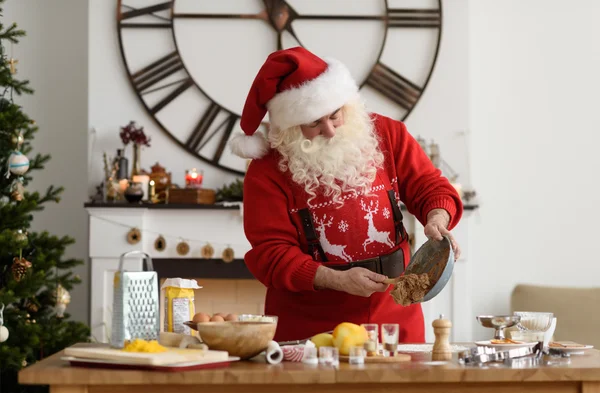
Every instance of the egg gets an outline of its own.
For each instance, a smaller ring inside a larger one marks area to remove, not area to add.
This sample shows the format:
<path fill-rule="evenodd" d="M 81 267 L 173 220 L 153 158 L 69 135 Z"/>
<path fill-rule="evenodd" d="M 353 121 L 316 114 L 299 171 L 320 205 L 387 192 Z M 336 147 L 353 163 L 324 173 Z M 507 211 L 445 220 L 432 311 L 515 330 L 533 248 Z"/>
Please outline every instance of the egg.
<path fill-rule="evenodd" d="M 228 315 L 225 313 L 216 313 L 212 316 L 220 316 L 224 318 Z"/>
<path fill-rule="evenodd" d="M 210 320 L 212 322 L 223 322 L 224 320 L 224 318 L 220 315 L 214 314 Z"/>
<path fill-rule="evenodd" d="M 200 313 L 195 314 L 193 318 L 193 322 L 197 323 L 208 322 L 212 319 L 211 318 L 209 314 L 204 313 L 200 312 Z"/>
<path fill-rule="evenodd" d="M 238 318 L 237 314 L 228 314 L 225 318 L 224 317 L 225 321 L 237 321 L 238 319 Z"/>

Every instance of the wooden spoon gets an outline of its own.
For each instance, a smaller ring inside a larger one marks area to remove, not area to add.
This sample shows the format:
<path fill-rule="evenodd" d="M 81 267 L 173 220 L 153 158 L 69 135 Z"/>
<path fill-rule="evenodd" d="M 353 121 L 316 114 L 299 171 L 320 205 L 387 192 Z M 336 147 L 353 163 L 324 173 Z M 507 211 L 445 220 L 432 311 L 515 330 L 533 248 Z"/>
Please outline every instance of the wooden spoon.
<path fill-rule="evenodd" d="M 384 280 L 382 282 L 389 285 L 396 285 L 397 283 L 400 279 L 400 277 L 396 277 L 398 278 L 387 278 Z"/>

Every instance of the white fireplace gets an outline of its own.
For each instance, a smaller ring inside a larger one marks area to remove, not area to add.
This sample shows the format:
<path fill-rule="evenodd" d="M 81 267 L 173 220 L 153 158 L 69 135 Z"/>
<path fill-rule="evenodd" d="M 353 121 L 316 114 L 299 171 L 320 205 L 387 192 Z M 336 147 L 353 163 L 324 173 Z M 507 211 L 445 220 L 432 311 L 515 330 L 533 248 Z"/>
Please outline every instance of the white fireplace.
<path fill-rule="evenodd" d="M 195 278 L 203 288 L 197 291 L 195 302 L 197 311 L 237 313 L 263 313 L 265 287 L 253 278 L 243 263 L 243 256 L 251 248 L 243 232 L 243 220 L 240 209 L 236 206 L 226 208 L 219 206 L 137 205 L 88 204 L 90 244 L 89 253 L 91 268 L 91 326 L 93 338 L 101 342 L 107 342 L 110 335 L 114 272 L 118 269 L 120 256 L 128 251 L 137 250 L 150 254 L 160 278 L 175 277 Z M 431 322 L 441 314 L 453 322 L 451 341 L 470 341 L 472 336 L 472 320 L 470 282 L 469 235 L 468 230 L 472 207 L 467 206 L 461 222 L 453 232 L 462 249 L 462 256 L 455 264 L 451 280 L 438 296 L 423 305 L 427 342 L 435 341 Z M 407 211 L 403 210 L 405 228 L 413 239 L 413 252 L 426 241 L 421 224 Z M 142 259 L 130 258 L 125 260 L 124 266 L 125 270 L 142 270 Z M 226 264 L 220 257 L 226 248 L 233 248 L 235 260 Z M 127 235 L 133 229 L 137 229 L 142 236 L 136 244 L 129 244 Z M 209 259 L 202 258 L 201 249 L 209 243 L 214 250 L 214 256 Z M 182 242 L 189 244 L 189 252 L 186 256 L 177 253 L 177 244 Z M 160 236 L 166 242 L 164 250 L 158 252 L 155 243 Z"/>

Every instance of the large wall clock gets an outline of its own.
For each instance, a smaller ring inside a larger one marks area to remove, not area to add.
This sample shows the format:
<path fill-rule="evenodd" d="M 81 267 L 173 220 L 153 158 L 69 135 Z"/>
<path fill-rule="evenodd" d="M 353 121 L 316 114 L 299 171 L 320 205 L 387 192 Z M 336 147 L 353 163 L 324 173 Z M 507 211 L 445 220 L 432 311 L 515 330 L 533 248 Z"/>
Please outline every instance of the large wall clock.
<path fill-rule="evenodd" d="M 439 51 L 442 27 L 442 0 L 229 0 L 209 1 L 187 0 L 118 0 L 117 21 L 120 50 L 129 80 L 145 109 L 161 129 L 184 150 L 214 166 L 239 175 L 245 174 L 246 162 L 229 151 L 226 144 L 239 127 L 240 116 L 248 89 L 256 73 L 268 55 L 273 50 L 301 45 L 319 55 L 335 57 L 347 64 L 359 84 L 370 109 L 404 121 L 418 103 L 431 77 Z"/>

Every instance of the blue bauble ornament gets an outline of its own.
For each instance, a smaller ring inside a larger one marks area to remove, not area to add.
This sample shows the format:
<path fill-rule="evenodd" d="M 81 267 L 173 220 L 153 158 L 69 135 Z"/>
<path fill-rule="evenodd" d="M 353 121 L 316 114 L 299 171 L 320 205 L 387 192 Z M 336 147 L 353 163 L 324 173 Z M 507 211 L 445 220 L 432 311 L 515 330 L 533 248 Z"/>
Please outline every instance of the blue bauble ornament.
<path fill-rule="evenodd" d="M 26 173 L 29 168 L 29 159 L 19 151 L 13 151 L 10 155 L 8 161 L 9 169 L 12 174 L 18 175 L 22 175 Z"/>

